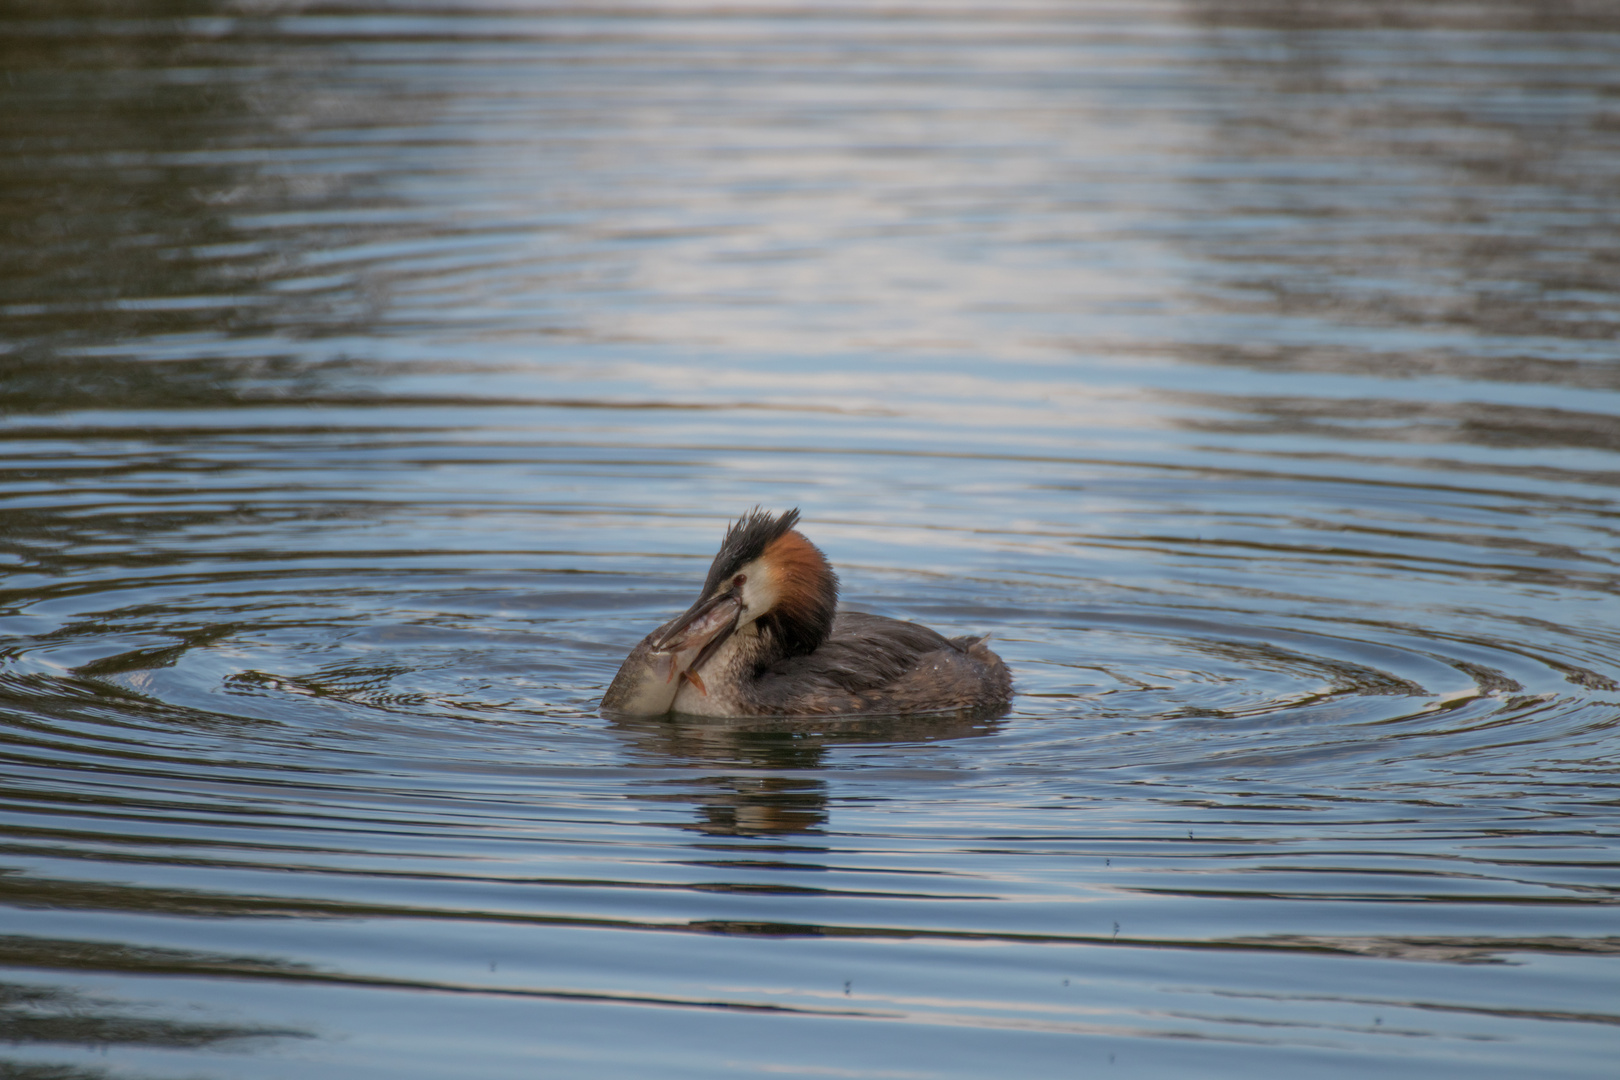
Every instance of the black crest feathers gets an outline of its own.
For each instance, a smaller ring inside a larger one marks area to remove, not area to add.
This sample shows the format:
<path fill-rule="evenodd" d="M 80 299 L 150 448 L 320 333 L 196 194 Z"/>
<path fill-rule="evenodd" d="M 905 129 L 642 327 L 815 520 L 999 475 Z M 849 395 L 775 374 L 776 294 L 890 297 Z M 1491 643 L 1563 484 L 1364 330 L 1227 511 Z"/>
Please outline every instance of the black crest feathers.
<path fill-rule="evenodd" d="M 724 581 L 744 565 L 760 556 L 771 543 L 793 529 L 799 519 L 799 511 L 796 507 L 778 516 L 757 508 L 741 517 L 729 527 L 711 567 L 704 586 L 703 596 L 712 595 Z"/>

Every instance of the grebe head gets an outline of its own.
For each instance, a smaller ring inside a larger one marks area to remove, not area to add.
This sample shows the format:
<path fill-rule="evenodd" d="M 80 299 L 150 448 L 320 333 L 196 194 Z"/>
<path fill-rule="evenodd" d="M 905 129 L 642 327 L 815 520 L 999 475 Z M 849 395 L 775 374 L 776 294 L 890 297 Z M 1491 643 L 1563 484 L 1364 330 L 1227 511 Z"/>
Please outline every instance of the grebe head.
<path fill-rule="evenodd" d="M 800 517 L 797 508 L 776 517 L 757 508 L 729 527 L 710 569 L 701 598 L 653 643 L 656 649 L 695 655 L 685 673 L 692 676 L 733 635 L 744 634 L 758 639 L 752 651 L 760 664 L 814 651 L 830 634 L 837 603 L 837 578 L 821 552 L 793 527 Z"/>

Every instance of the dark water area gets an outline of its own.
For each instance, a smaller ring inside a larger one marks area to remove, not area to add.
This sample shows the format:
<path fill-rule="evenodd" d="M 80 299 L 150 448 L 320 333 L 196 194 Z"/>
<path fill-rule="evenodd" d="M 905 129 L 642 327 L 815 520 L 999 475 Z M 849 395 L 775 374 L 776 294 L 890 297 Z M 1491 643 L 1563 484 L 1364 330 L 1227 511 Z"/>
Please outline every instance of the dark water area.
<path fill-rule="evenodd" d="M 1620 1014 L 1620 12 L 1603 3 L 646 3 L 12 3 L 0 15 L 0 1068 L 4 1080 L 481 1077 L 1613 1076 Z M 596 702 L 630 646 L 693 600 L 727 520 L 755 505 L 798 508 L 858 608 L 992 639 L 1015 673 L 1017 698 L 1002 716 L 754 720 L 601 717 Z"/>

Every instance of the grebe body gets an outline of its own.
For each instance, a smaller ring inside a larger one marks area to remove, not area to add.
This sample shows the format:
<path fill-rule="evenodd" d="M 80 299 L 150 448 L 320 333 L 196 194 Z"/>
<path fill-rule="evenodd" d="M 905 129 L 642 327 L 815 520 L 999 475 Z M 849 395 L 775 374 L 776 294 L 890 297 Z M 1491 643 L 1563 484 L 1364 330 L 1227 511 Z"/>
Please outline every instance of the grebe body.
<path fill-rule="evenodd" d="M 837 578 L 820 551 L 795 529 L 798 510 L 776 516 L 756 510 L 730 526 L 710 570 L 701 597 L 686 613 L 652 631 L 629 655 L 603 698 L 604 710 L 643 716 L 674 712 L 718 716 L 889 714 L 1005 707 L 1011 696 L 1011 676 L 1002 660 L 978 637 L 947 638 L 923 626 L 869 614 L 837 610 Z"/>

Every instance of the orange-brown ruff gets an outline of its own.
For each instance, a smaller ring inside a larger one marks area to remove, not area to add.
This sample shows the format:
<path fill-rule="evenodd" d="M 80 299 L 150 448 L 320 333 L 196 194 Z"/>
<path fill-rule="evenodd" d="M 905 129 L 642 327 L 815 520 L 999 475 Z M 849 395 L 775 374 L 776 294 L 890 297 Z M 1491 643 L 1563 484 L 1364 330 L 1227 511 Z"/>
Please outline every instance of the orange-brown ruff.
<path fill-rule="evenodd" d="M 798 510 L 775 516 L 755 509 L 728 528 L 697 604 L 650 634 L 631 652 L 602 700 L 603 710 L 644 715 L 676 712 L 724 716 L 886 714 L 1004 707 L 1011 699 L 1011 677 L 1003 661 L 977 637 L 946 638 L 923 626 L 867 614 L 837 611 L 837 578 L 821 552 L 797 530 Z"/>

